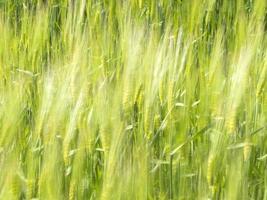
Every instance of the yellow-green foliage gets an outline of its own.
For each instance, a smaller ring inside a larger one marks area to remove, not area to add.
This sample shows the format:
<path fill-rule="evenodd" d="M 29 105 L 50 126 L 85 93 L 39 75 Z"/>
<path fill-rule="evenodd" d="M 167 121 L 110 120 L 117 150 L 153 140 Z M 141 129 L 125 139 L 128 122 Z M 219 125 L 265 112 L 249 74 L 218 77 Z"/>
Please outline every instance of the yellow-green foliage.
<path fill-rule="evenodd" d="M 267 69 L 267 9 L 265 0 L 82 0 L 0 0 L 0 199 L 49 199 L 53 200 L 100 199 L 106 200 L 153 199 L 267 199 L 267 173 L 266 169 L 267 153 L 266 131 L 267 109 L 266 79 Z"/>

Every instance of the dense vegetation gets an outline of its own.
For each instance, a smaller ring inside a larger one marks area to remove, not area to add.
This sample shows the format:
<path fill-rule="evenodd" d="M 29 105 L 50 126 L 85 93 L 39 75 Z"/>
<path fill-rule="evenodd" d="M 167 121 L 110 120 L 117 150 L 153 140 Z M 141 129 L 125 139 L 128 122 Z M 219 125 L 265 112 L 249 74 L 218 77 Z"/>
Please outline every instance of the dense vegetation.
<path fill-rule="evenodd" d="M 68 199 L 100 199 L 105 200 L 152 199 L 267 199 L 267 97 L 266 90 L 267 60 L 267 13 L 266 0 L 88 0 L 0 0 L 0 199 L 49 199 L 53 200 Z"/>

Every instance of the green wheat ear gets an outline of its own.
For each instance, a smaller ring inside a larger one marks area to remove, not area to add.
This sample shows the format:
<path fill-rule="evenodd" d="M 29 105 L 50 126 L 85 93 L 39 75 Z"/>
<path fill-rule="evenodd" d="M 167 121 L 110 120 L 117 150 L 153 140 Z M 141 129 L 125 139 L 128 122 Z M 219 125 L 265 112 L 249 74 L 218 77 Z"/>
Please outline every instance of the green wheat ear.
<path fill-rule="evenodd" d="M 168 86 L 167 102 L 168 109 L 169 113 L 172 109 L 174 105 L 174 94 L 173 96 L 174 88 L 174 81 L 172 80 L 170 80 Z M 170 116 L 172 116 L 171 114 Z"/>
<path fill-rule="evenodd" d="M 69 153 L 70 143 L 69 139 L 66 139 L 63 143 L 63 159 L 66 167 L 67 165 L 68 167 L 69 161 Z"/>
<path fill-rule="evenodd" d="M 105 123 L 104 123 L 100 125 L 100 136 L 102 147 L 106 154 L 107 152 L 108 154 L 109 148 L 110 150 L 111 134 L 111 130 L 109 124 Z"/>
<path fill-rule="evenodd" d="M 228 114 L 226 117 L 227 117 L 226 120 L 226 126 L 227 132 L 231 134 L 235 132 L 236 126 L 236 112 L 233 108 Z"/>
<path fill-rule="evenodd" d="M 88 152 L 91 153 L 93 152 L 94 148 L 94 144 L 95 140 L 92 134 L 91 134 L 87 137 L 89 138 L 84 139 L 87 141 L 85 141 L 86 149 L 88 149 Z"/>
<path fill-rule="evenodd" d="M 28 179 L 26 182 L 26 199 L 32 199 L 34 194 L 35 188 L 35 181 L 31 179 Z"/>
<path fill-rule="evenodd" d="M 249 160 L 252 148 L 252 146 L 251 146 L 249 138 L 247 138 L 246 137 L 245 142 L 243 149 L 243 153 L 244 161 L 248 161 Z"/>
<path fill-rule="evenodd" d="M 15 199 L 19 199 L 21 195 L 22 184 L 20 179 L 18 175 L 13 175 L 12 177 L 11 184 L 11 188 L 12 194 L 14 198 Z"/>
<path fill-rule="evenodd" d="M 212 187 L 214 183 L 213 184 L 214 168 L 215 166 L 214 165 L 215 159 L 213 155 L 211 153 L 208 158 L 207 169 L 207 180 L 209 187 Z"/>
<path fill-rule="evenodd" d="M 140 84 L 135 93 L 134 98 L 134 102 L 140 109 L 141 102 L 139 101 L 142 101 L 141 97 L 142 99 L 143 86 L 144 85 Z"/>
<path fill-rule="evenodd" d="M 144 129 L 145 137 L 148 139 L 152 138 L 151 137 L 152 132 L 151 127 L 152 118 L 151 114 L 151 110 L 149 106 L 148 105 L 145 109 L 144 118 Z"/>
<path fill-rule="evenodd" d="M 161 79 L 159 85 L 159 97 L 161 105 L 165 104 L 164 103 L 164 88 L 165 90 L 164 85 L 164 81 L 165 80 Z"/>
<path fill-rule="evenodd" d="M 132 105 L 133 101 L 132 103 L 133 87 L 133 82 L 131 81 L 131 77 L 129 77 L 129 79 L 125 81 L 124 82 L 123 97 L 122 101 L 123 107 L 123 109 L 125 112 L 126 113 L 130 112 Z"/>
<path fill-rule="evenodd" d="M 142 8 L 143 6 L 143 0 L 138 0 L 139 6 L 139 8 Z"/>
<path fill-rule="evenodd" d="M 75 185 L 74 181 L 71 180 L 69 188 L 68 196 L 68 200 L 74 200 L 75 198 L 75 187 L 76 183 Z"/>
<path fill-rule="evenodd" d="M 154 121 L 154 130 L 156 131 L 160 128 L 161 122 L 161 117 L 158 113 L 156 116 L 155 114 Z"/>

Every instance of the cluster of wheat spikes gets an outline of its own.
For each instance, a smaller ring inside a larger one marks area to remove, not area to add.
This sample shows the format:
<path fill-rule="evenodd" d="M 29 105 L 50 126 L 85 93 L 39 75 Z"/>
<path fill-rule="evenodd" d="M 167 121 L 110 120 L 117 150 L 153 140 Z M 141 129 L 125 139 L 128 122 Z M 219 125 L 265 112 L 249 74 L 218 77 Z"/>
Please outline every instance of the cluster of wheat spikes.
<path fill-rule="evenodd" d="M 175 199 L 262 199 L 267 200 L 267 95 L 266 91 L 267 71 L 267 0 L 0 0 L 0 199 L 8 200 L 17 199 L 73 200 L 86 199 L 116 200 Z"/>

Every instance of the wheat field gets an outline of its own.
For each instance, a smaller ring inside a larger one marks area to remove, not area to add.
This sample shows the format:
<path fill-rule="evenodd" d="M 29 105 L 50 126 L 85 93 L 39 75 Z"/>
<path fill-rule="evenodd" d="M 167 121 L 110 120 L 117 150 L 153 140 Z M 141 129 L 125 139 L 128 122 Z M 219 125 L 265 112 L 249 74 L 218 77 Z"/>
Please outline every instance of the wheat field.
<path fill-rule="evenodd" d="M 0 0 L 0 199 L 7 200 L 78 200 L 82 199 L 119 200 L 152 200 L 156 199 L 185 200 L 209 200 L 213 199 L 240 200 L 267 200 L 267 95 L 266 91 L 267 71 L 267 0 Z"/>

